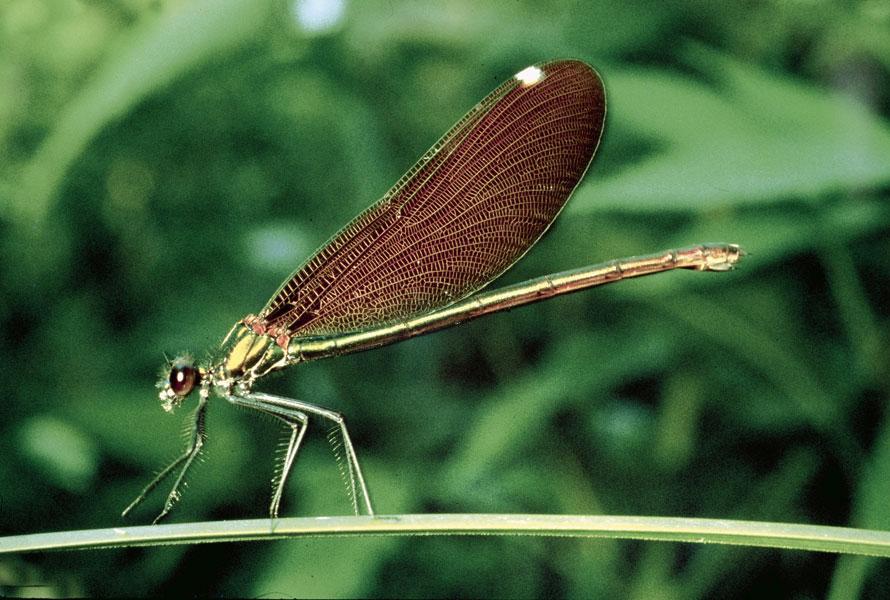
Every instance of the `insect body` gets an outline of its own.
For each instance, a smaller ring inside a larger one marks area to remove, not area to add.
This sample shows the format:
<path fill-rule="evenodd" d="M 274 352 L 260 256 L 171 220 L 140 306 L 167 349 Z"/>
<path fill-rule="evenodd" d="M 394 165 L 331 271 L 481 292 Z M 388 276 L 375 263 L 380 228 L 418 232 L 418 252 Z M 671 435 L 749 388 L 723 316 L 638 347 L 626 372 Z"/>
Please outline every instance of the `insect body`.
<path fill-rule="evenodd" d="M 461 119 L 377 202 L 353 220 L 296 270 L 257 315 L 249 315 L 234 325 L 222 342 L 216 359 L 202 365 L 185 356 L 175 359 L 159 386 L 163 406 L 168 412 L 197 390 L 198 400 L 190 442 L 182 455 L 156 477 L 123 513 L 127 514 L 169 474 L 181 469 L 157 521 L 167 515 L 178 499 L 184 475 L 204 444 L 206 406 L 212 396 L 273 416 L 291 429 L 269 511 L 273 518 L 277 515 L 286 480 L 310 421 L 317 418 L 335 423 L 342 438 L 349 491 L 355 513 L 374 514 L 367 487 L 342 415 L 314 404 L 257 392 L 253 385 L 269 372 L 306 361 L 369 349 L 443 328 L 493 312 L 606 283 L 679 268 L 712 271 L 730 270 L 744 253 L 733 244 L 700 245 L 558 273 L 485 293 L 476 293 L 512 265 L 546 232 L 585 173 L 600 140 L 605 114 L 604 88 L 598 74 L 581 61 L 565 60 L 528 67 L 497 88 Z"/>

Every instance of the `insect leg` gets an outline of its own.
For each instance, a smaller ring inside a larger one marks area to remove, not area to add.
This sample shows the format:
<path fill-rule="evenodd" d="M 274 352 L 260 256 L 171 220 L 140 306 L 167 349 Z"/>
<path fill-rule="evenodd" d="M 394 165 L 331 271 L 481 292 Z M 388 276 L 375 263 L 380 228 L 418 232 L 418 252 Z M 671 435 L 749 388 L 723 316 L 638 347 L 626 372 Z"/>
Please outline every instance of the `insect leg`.
<path fill-rule="evenodd" d="M 195 458 L 199 453 L 206 439 L 205 426 L 207 398 L 202 393 L 194 417 L 194 423 L 189 444 L 186 451 L 160 472 L 124 510 L 121 516 L 125 517 L 138 505 L 168 476 L 181 465 L 185 463 L 168 496 L 163 510 L 152 522 L 157 523 L 170 512 L 181 496 L 179 489 L 182 484 L 185 475 Z"/>
<path fill-rule="evenodd" d="M 355 514 L 360 515 L 360 501 L 367 515 L 374 514 L 366 484 L 350 437 L 345 422 L 345 418 L 339 413 L 305 402 L 258 392 L 243 395 L 240 399 L 247 399 L 255 401 L 267 411 L 280 413 L 286 411 L 315 415 L 333 422 L 338 428 L 343 441 L 350 486 L 352 491 L 351 498 Z"/>
<path fill-rule="evenodd" d="M 271 407 L 261 402 L 248 397 L 233 396 L 226 397 L 228 401 L 236 405 L 257 410 L 278 418 L 291 428 L 291 433 L 286 453 L 278 475 L 274 483 L 275 488 L 271 502 L 269 511 L 271 519 L 277 518 L 281 500 L 287 478 L 290 472 L 308 426 L 308 417 L 302 412 L 278 407 Z"/>

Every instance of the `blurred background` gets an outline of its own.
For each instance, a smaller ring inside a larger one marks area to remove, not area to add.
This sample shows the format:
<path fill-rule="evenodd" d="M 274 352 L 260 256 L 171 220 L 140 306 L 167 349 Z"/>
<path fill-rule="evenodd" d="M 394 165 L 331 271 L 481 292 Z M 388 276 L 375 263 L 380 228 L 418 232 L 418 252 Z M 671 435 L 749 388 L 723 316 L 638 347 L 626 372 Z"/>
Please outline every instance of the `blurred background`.
<path fill-rule="evenodd" d="M 0 412 L 0 535 L 149 523 L 163 505 L 166 484 L 125 522 L 118 515 L 160 468 L 181 452 L 193 402 L 170 416 L 162 411 L 154 388 L 164 356 L 189 351 L 204 357 L 240 317 L 260 309 L 288 274 L 335 231 L 381 195 L 447 128 L 498 84 L 529 64 L 561 57 L 583 58 L 602 72 L 610 111 L 599 155 L 566 210 L 540 244 L 494 286 L 622 256 L 707 241 L 738 242 L 752 254 L 733 274 L 671 273 L 551 300 L 379 350 L 302 365 L 258 387 L 345 412 L 379 513 L 456 512 L 691 516 L 890 528 L 890 426 L 887 409 L 890 252 L 890 5 L 880 1 L 779 0 L 741 3 L 588 1 L 406 2 L 375 0 L 5 0 L 0 6 L 0 347 L 5 385 Z M 446 537 L 318 539 L 0 557 L 0 593 L 5 595 L 424 596 L 698 598 L 703 597 L 884 597 L 890 589 L 888 562 L 804 552 L 584 539 Z M 206 451 L 169 522 L 265 517 L 281 426 L 211 400 Z M 351 510 L 322 424 L 316 424 L 299 455 L 281 511 L 286 516 L 349 514 Z"/>

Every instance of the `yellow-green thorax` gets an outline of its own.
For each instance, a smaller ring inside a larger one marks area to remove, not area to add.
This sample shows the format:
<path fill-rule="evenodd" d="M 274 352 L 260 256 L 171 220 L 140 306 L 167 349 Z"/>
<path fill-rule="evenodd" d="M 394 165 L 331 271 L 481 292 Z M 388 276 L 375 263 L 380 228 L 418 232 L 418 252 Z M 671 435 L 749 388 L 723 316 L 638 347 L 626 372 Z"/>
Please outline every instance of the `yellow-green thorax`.
<path fill-rule="evenodd" d="M 219 367 L 222 371 L 220 379 L 235 381 L 249 386 L 255 379 L 264 375 L 269 372 L 287 366 L 286 353 L 270 336 L 256 333 L 251 329 L 240 322 L 233 329 L 223 342 L 223 348 L 224 356 Z"/>

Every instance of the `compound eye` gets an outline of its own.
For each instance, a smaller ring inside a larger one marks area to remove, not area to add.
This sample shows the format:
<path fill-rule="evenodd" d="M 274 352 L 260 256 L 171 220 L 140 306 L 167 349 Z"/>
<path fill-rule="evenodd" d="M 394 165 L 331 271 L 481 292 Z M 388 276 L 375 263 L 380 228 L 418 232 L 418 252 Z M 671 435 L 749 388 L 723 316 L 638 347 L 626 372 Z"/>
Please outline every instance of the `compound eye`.
<path fill-rule="evenodd" d="M 193 390 L 198 379 L 198 374 L 196 369 L 190 364 L 174 363 L 170 370 L 169 381 L 170 389 L 178 396 L 183 397 L 189 394 Z"/>

